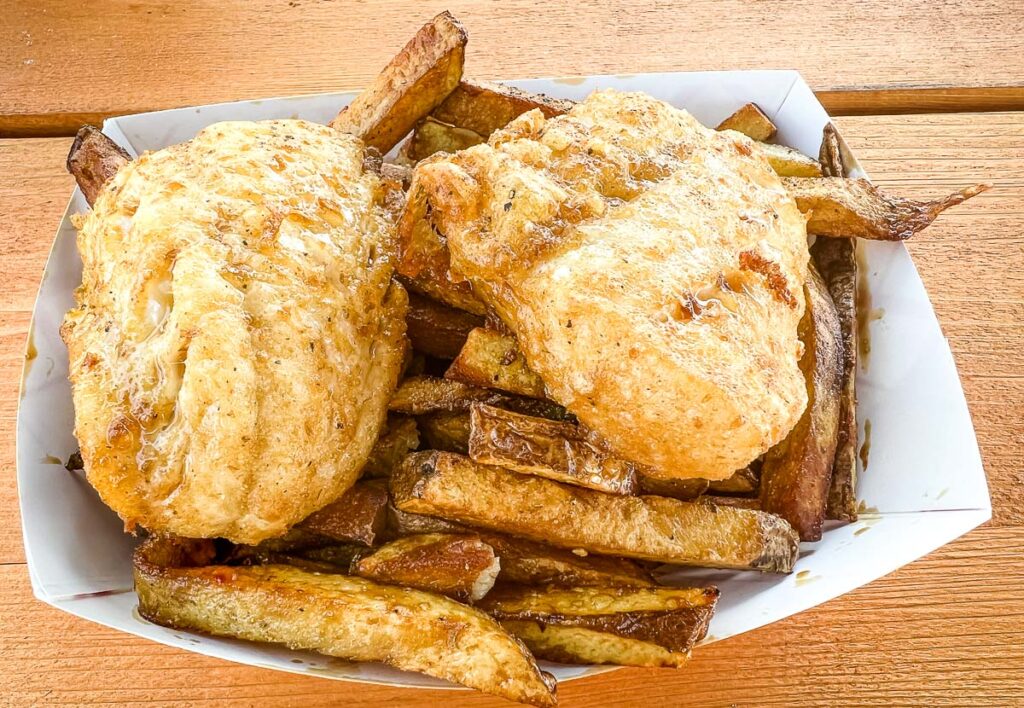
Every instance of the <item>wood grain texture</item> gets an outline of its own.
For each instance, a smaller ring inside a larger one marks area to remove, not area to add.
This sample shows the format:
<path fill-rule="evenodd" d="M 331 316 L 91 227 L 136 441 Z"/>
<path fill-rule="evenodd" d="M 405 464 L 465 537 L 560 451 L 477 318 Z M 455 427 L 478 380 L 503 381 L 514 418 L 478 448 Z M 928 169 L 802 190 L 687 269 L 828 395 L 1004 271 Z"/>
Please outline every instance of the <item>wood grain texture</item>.
<path fill-rule="evenodd" d="M 471 36 L 466 59 L 469 74 L 482 79 L 656 71 L 776 68 L 798 68 L 834 114 L 868 112 L 1013 109 L 1024 106 L 1024 17 L 1019 1 L 983 0 L 975 2 L 893 0 L 752 2 L 741 0 L 650 3 L 643 0 L 551 0 L 539 12 L 536 0 L 448 0 L 377 2 L 324 2 L 317 0 L 226 0 L 222 2 L 184 3 L 171 0 L 112 0 L 103 3 L 56 0 L 10 0 L 0 24 L 0 136 L 72 134 L 83 122 L 96 122 L 104 116 L 223 101 L 357 88 L 366 84 L 422 23 L 441 9 L 449 9 L 464 22 Z"/>
<path fill-rule="evenodd" d="M 843 136 L 879 185 L 919 197 L 982 179 L 994 182 L 994 189 L 944 217 L 909 244 L 956 357 L 977 430 L 995 507 L 991 524 L 873 584 L 782 622 L 699 650 L 689 667 L 681 671 L 628 669 L 561 685 L 562 706 L 721 705 L 1012 705 L 1024 699 L 1024 469 L 1024 236 L 1020 225 L 1024 209 L 1024 114 L 993 113 L 840 118 Z M 73 184 L 62 170 L 68 139 L 0 141 L 0 210 L 12 225 L 5 234 L 0 317 L 0 664 L 4 699 L 16 704 L 298 705 L 498 706 L 504 703 L 467 692 L 414 691 L 326 681 L 236 665 L 165 647 L 84 622 L 33 600 L 27 579 L 14 486 L 14 415 L 28 316 L 51 238 Z"/>

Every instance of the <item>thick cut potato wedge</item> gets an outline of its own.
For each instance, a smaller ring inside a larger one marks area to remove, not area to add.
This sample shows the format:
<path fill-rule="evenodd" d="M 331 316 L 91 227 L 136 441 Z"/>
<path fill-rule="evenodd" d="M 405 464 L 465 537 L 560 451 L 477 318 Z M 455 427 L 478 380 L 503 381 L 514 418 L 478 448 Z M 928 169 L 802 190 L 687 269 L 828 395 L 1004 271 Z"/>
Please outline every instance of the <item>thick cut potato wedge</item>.
<path fill-rule="evenodd" d="M 359 543 L 368 546 L 373 545 L 383 531 L 387 520 L 388 492 L 382 480 L 371 480 L 357 483 L 342 495 L 339 499 L 316 512 L 299 524 L 298 529 L 318 534 L 340 541 Z"/>
<path fill-rule="evenodd" d="M 501 567 L 497 580 L 501 583 L 513 583 L 525 585 L 552 585 L 569 587 L 584 586 L 649 586 L 655 584 L 650 574 L 638 564 L 629 559 L 575 552 L 524 539 L 478 529 L 442 519 L 403 511 L 391 507 L 390 527 L 395 536 L 402 536 L 429 533 L 451 533 L 476 535 L 493 548 L 500 559 Z"/>
<path fill-rule="evenodd" d="M 705 494 L 698 497 L 694 500 L 697 503 L 702 503 L 747 509 L 758 510 L 762 510 L 760 499 L 753 497 L 714 495 Z"/>
<path fill-rule="evenodd" d="M 421 429 L 426 448 L 463 454 L 468 454 L 468 448 L 470 432 L 470 418 L 468 413 L 464 412 L 445 413 L 441 412 L 419 417 L 418 424 Z"/>
<path fill-rule="evenodd" d="M 638 487 L 635 464 L 614 456 L 600 440 L 578 425 L 518 414 L 483 404 L 473 404 L 470 415 L 469 457 L 482 464 L 498 466 L 612 494 L 634 495 Z"/>
<path fill-rule="evenodd" d="M 75 179 L 87 202 L 91 207 L 106 183 L 113 178 L 120 168 L 131 160 L 130 155 L 95 126 L 85 125 L 78 131 L 67 158 L 66 167 Z"/>
<path fill-rule="evenodd" d="M 816 160 L 796 150 L 783 145 L 764 143 L 757 143 L 756 149 L 767 158 L 773 170 L 779 175 L 785 177 L 822 177 L 822 165 Z"/>
<path fill-rule="evenodd" d="M 563 588 L 501 587 L 484 599 L 480 606 L 525 642 L 538 657 L 561 662 L 677 667 L 685 663 L 693 646 L 705 637 L 720 592 L 715 588 L 677 588 L 661 587 L 639 588 L 599 587 Z"/>
<path fill-rule="evenodd" d="M 755 103 L 748 103 L 729 116 L 717 126 L 717 130 L 732 130 L 743 134 L 756 141 L 764 142 L 775 136 L 777 129 L 773 123 Z"/>
<path fill-rule="evenodd" d="M 905 240 L 930 225 L 941 212 L 987 190 L 990 185 L 977 185 L 962 189 L 944 198 L 927 202 L 892 196 L 883 193 L 866 180 L 831 177 L 808 178 L 784 177 L 782 181 L 795 200 L 800 211 L 808 216 L 807 232 L 818 236 L 839 237 L 856 237 L 873 240 L 898 241 Z"/>
<path fill-rule="evenodd" d="M 384 583 L 421 589 L 449 596 L 461 601 L 476 601 L 485 596 L 493 586 L 498 575 L 500 564 L 493 548 L 477 536 L 457 534 L 433 533 L 399 538 L 356 560 L 352 565 L 352 573 L 358 576 Z"/>
<path fill-rule="evenodd" d="M 449 12 L 443 12 L 424 25 L 382 71 L 330 124 L 335 129 L 358 136 L 369 146 L 385 154 L 455 89 L 461 79 L 467 35 L 460 23 Z"/>
<path fill-rule="evenodd" d="M 385 428 L 372 449 L 369 457 L 362 471 L 362 478 L 376 478 L 389 476 L 394 466 L 398 464 L 405 455 L 419 446 L 419 436 L 416 421 L 408 417 L 392 415 L 388 418 Z"/>
<path fill-rule="evenodd" d="M 709 484 L 709 480 L 698 478 L 680 478 L 663 479 L 644 474 L 638 470 L 638 478 L 639 490 L 641 494 L 660 496 L 689 501 L 698 497 L 707 491 Z"/>
<path fill-rule="evenodd" d="M 366 579 L 341 575 L 312 573 L 284 565 L 245 567 L 205 566 L 213 557 L 213 542 L 150 538 L 134 552 L 134 574 L 140 614 L 152 622 L 169 627 L 255 641 L 271 642 L 355 661 L 380 661 L 400 669 L 420 672 L 515 701 L 548 707 L 556 705 L 554 677 L 540 670 L 527 648 L 484 613 L 440 596 L 416 590 L 377 584 Z"/>
<path fill-rule="evenodd" d="M 442 122 L 431 117 L 427 117 L 417 125 L 409 139 L 402 145 L 401 154 L 404 159 L 410 162 L 415 163 L 439 152 L 452 153 L 485 142 L 486 138 L 471 130 Z"/>
<path fill-rule="evenodd" d="M 799 364 L 807 385 L 808 403 L 802 416 L 786 438 L 765 455 L 761 473 L 760 499 L 763 510 L 779 515 L 791 524 L 804 542 L 820 540 L 830 484 L 838 430 L 840 388 L 842 372 L 842 342 L 838 318 L 829 293 L 816 269 L 811 265 L 805 287 L 806 310 L 799 326 L 799 334 L 805 348 Z"/>
<path fill-rule="evenodd" d="M 836 450 L 826 512 L 826 518 L 852 522 L 858 518 L 856 493 L 857 471 L 856 370 L 858 340 L 857 323 L 857 273 L 856 240 L 851 238 L 823 238 L 817 240 L 810 251 L 835 305 L 842 335 L 843 359 L 839 420 Z M 837 132 L 830 122 L 825 126 L 819 157 L 826 176 L 845 177 L 846 171 Z"/>
<path fill-rule="evenodd" d="M 445 359 L 454 359 L 462 348 L 470 331 L 483 324 L 483 317 L 453 308 L 431 299 L 409 292 L 409 305 L 406 316 L 407 333 L 414 350 L 432 356 Z"/>
<path fill-rule="evenodd" d="M 494 390 L 470 385 L 462 382 L 426 376 L 414 376 L 402 381 L 389 403 L 389 411 L 416 416 L 439 412 L 467 412 L 473 403 L 483 403 L 515 411 L 520 413 L 558 420 L 572 419 L 565 409 L 549 401 L 517 396 Z"/>
<path fill-rule="evenodd" d="M 738 495 L 753 494 L 757 492 L 760 484 L 760 472 L 749 466 L 737 471 L 726 479 L 709 481 L 708 491 L 714 494 Z"/>
<path fill-rule="evenodd" d="M 480 464 L 453 453 L 428 451 L 410 454 L 390 478 L 393 505 L 402 511 L 437 516 L 570 549 L 683 565 L 790 572 L 797 556 L 798 538 L 787 522 L 773 515 L 741 509 L 719 508 L 654 496 L 640 497 L 619 496 L 563 485 L 553 481 Z"/>
<path fill-rule="evenodd" d="M 494 388 L 529 397 L 545 398 L 544 384 L 540 377 L 529 368 L 515 338 L 490 329 L 476 328 L 470 332 L 463 347 L 445 374 L 445 378 L 483 387 Z"/>
<path fill-rule="evenodd" d="M 530 110 L 538 109 L 548 118 L 568 112 L 572 107 L 573 101 L 529 93 L 512 87 L 490 82 L 463 80 L 458 86 L 433 112 L 433 117 L 440 121 L 472 131 L 486 139 L 494 131 L 504 127 L 514 118 Z"/>

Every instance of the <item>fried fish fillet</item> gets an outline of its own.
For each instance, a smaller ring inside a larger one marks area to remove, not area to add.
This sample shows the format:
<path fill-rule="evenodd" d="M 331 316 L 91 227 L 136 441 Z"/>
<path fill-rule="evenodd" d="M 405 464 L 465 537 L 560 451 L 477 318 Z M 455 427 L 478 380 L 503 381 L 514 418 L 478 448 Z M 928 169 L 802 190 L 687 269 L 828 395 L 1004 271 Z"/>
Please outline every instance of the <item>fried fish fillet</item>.
<path fill-rule="evenodd" d="M 392 280 L 393 227 L 383 206 L 384 190 L 377 174 L 364 170 L 362 141 L 319 125 L 293 120 L 219 123 L 202 131 L 190 142 L 148 154 L 121 167 L 79 225 L 78 247 L 84 264 L 83 281 L 61 331 L 69 350 L 78 439 L 90 482 L 127 525 L 192 537 L 223 537 L 249 544 L 277 535 L 337 497 L 353 484 L 382 426 L 402 360 L 406 295 Z"/>
<path fill-rule="evenodd" d="M 805 219 L 769 164 L 744 135 L 707 129 L 686 112 L 643 94 L 598 91 L 564 115 L 550 118 L 535 110 L 518 117 L 484 144 L 418 164 L 398 233 L 412 234 L 414 220 L 424 220 L 448 244 L 452 282 L 464 282 L 516 334 L 530 368 L 543 379 L 548 395 L 608 441 L 622 457 L 647 465 L 663 478 L 726 478 L 785 437 L 807 404 L 798 362 L 801 349 L 796 330 L 803 312 L 808 258 Z"/>

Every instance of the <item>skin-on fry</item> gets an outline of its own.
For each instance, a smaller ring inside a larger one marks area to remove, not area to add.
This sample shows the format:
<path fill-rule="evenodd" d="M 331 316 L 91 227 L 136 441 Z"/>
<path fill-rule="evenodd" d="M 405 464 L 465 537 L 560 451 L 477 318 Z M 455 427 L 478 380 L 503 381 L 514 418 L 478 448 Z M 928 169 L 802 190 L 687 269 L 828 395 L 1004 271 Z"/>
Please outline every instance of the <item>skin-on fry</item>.
<path fill-rule="evenodd" d="M 391 507 L 389 525 L 391 532 L 398 536 L 438 533 L 475 534 L 492 547 L 500 558 L 501 568 L 498 577 L 498 583 L 514 583 L 526 585 L 554 585 L 567 587 L 586 586 L 649 586 L 655 583 L 649 572 L 630 559 L 575 552 L 520 538 L 471 528 L 452 521 L 404 511 Z"/>
<path fill-rule="evenodd" d="M 388 419 L 384 430 L 373 447 L 362 472 L 363 478 L 375 478 L 388 476 L 395 465 L 409 452 L 417 448 L 419 443 L 419 437 L 416 421 L 408 417 L 391 415 Z"/>
<path fill-rule="evenodd" d="M 486 138 L 471 130 L 442 122 L 431 117 L 427 117 L 417 125 L 409 139 L 404 143 L 401 151 L 403 158 L 414 163 L 426 158 L 438 152 L 452 153 L 485 142 Z"/>
<path fill-rule="evenodd" d="M 213 542 L 150 538 L 134 552 L 134 574 L 141 616 L 163 626 L 255 641 L 271 642 L 354 661 L 380 661 L 400 669 L 420 672 L 515 701 L 541 706 L 556 705 L 554 677 L 540 670 L 526 647 L 482 612 L 431 593 L 374 583 L 366 579 L 335 574 L 317 574 L 284 565 L 246 567 L 204 566 L 214 558 Z"/>
<path fill-rule="evenodd" d="M 86 125 L 79 130 L 68 154 L 66 165 L 67 169 L 74 177 L 88 204 L 93 205 L 103 187 L 117 172 L 124 165 L 132 159 L 128 153 L 94 126 Z"/>
<path fill-rule="evenodd" d="M 477 328 L 470 332 L 463 347 L 445 374 L 445 378 L 483 387 L 494 388 L 525 396 L 540 398 L 545 397 L 544 383 L 538 375 L 530 370 L 514 337 L 484 328 Z"/>
<path fill-rule="evenodd" d="M 465 412 L 450 413 L 440 412 L 418 417 L 418 422 L 426 448 L 459 453 L 467 456 L 470 432 L 470 421 L 469 414 Z"/>
<path fill-rule="evenodd" d="M 640 469 L 637 473 L 640 494 L 668 497 L 688 501 L 696 498 L 707 491 L 709 484 L 708 480 L 699 478 L 663 479 L 644 474 Z"/>
<path fill-rule="evenodd" d="M 340 541 L 359 543 L 368 546 L 373 545 L 385 527 L 387 516 L 388 494 L 383 481 L 373 480 L 355 484 L 337 500 L 309 516 L 297 527 L 302 530 L 311 532 Z"/>
<path fill-rule="evenodd" d="M 520 413 L 558 420 L 572 419 L 565 409 L 549 401 L 512 395 L 503 392 L 470 385 L 462 382 L 428 376 L 416 376 L 402 380 L 389 405 L 389 411 L 411 415 L 421 415 L 439 412 L 468 412 L 472 404 L 477 402 L 508 409 Z"/>
<path fill-rule="evenodd" d="M 762 508 L 759 498 L 753 497 L 725 496 L 715 495 L 709 495 L 705 494 L 696 498 L 694 502 L 701 503 L 712 504 L 718 506 L 724 506 L 756 510 L 761 510 Z"/>
<path fill-rule="evenodd" d="M 839 420 L 836 450 L 825 518 L 851 522 L 857 519 L 856 479 L 857 431 L 856 411 L 857 305 L 856 301 L 857 277 L 856 240 L 851 238 L 820 238 L 811 246 L 811 254 L 831 295 L 839 319 L 843 348 L 843 361 L 839 408 Z M 839 177 L 846 175 L 838 134 L 830 122 L 825 128 L 819 156 L 825 175 Z"/>
<path fill-rule="evenodd" d="M 782 443 L 769 450 L 762 465 L 760 496 L 762 508 L 783 518 L 798 532 L 802 541 L 820 541 L 835 453 L 839 416 L 839 396 L 842 367 L 842 343 L 838 318 L 827 289 L 816 269 L 812 265 L 805 287 L 807 308 L 799 326 L 799 336 L 805 347 L 799 365 L 805 377 L 808 397 L 807 407 L 796 425 Z"/>
<path fill-rule="evenodd" d="M 453 308 L 431 299 L 414 293 L 409 293 L 409 305 L 406 316 L 407 334 L 415 350 L 434 357 L 449 359 L 456 357 L 463 346 L 470 331 L 483 324 L 483 318 L 464 311 Z"/>
<path fill-rule="evenodd" d="M 418 122 L 432 111 L 457 86 L 462 74 L 467 35 L 460 23 L 449 12 L 443 12 L 424 25 L 380 73 L 330 124 L 335 129 L 356 135 L 383 154 L 396 145 Z"/>
<path fill-rule="evenodd" d="M 573 102 L 565 99 L 559 99 L 537 94 L 533 94 L 508 86 L 491 82 L 463 80 L 453 92 L 434 110 L 433 115 L 437 120 L 472 131 L 486 139 L 494 131 L 504 127 L 514 118 L 530 110 L 539 109 L 545 116 L 550 117 L 564 113 L 571 109 Z"/>
<path fill-rule="evenodd" d="M 778 130 L 772 122 L 755 103 L 748 103 L 724 120 L 717 126 L 716 130 L 733 130 L 741 133 L 756 141 L 764 142 L 772 138 Z"/>
<path fill-rule="evenodd" d="M 989 185 L 982 184 L 962 189 L 942 199 L 926 202 L 888 195 L 879 190 L 866 180 L 831 177 L 809 178 L 784 177 L 783 182 L 795 200 L 799 209 L 808 216 L 807 231 L 818 236 L 841 237 L 856 237 L 873 240 L 899 241 L 905 240 L 930 225 L 941 212 L 989 189 Z"/>
<path fill-rule="evenodd" d="M 671 588 L 667 587 L 633 588 L 599 587 L 567 588 L 514 587 L 501 587 L 482 601 L 481 606 L 511 632 L 522 639 L 537 657 L 565 663 L 605 664 L 678 667 L 685 663 L 693 646 L 705 637 L 719 594 L 717 588 Z"/>
<path fill-rule="evenodd" d="M 498 466 L 612 494 L 634 495 L 638 487 L 634 463 L 615 457 L 600 440 L 578 425 L 523 415 L 482 404 L 474 404 L 470 413 L 469 457 L 482 464 Z"/>
<path fill-rule="evenodd" d="M 775 516 L 745 509 L 719 508 L 653 496 L 641 497 L 618 496 L 565 485 L 549 480 L 483 465 L 453 453 L 428 451 L 410 454 L 390 478 L 393 504 L 403 511 L 437 516 L 570 549 L 683 565 L 790 572 L 799 549 L 797 536 L 788 523 Z"/>
<path fill-rule="evenodd" d="M 764 143 L 758 143 L 755 148 L 767 158 L 773 170 L 782 177 L 822 177 L 822 167 L 818 161 L 796 150 L 783 145 Z"/>
<path fill-rule="evenodd" d="M 478 537 L 470 535 L 435 533 L 404 537 L 391 542 L 360 558 L 352 564 L 352 574 L 383 583 L 416 588 L 449 596 L 461 601 L 476 601 L 485 596 L 493 586 L 498 575 L 500 564 L 493 548 Z"/>
<path fill-rule="evenodd" d="M 725 479 L 711 481 L 708 486 L 708 491 L 714 494 L 740 495 L 756 493 L 760 482 L 760 472 L 749 466 L 736 471 L 732 476 Z"/>

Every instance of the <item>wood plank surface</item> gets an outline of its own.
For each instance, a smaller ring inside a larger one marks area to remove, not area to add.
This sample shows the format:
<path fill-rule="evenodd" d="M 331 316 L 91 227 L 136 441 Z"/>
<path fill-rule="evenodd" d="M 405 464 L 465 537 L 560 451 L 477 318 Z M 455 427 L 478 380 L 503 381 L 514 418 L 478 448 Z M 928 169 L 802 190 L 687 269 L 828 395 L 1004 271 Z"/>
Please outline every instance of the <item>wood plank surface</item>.
<path fill-rule="evenodd" d="M 539 12 L 536 0 L 393 2 L 324 2 L 316 0 L 232 0 L 198 3 L 152 0 L 67 1 L 63 0 L 8 0 L 0 22 L 0 136 L 70 135 L 84 122 L 99 122 L 104 116 L 223 101 L 357 88 L 363 86 L 426 19 L 444 8 L 454 12 L 469 29 L 468 73 L 483 79 L 655 71 L 778 68 L 799 69 L 833 114 L 1024 109 L 1024 11 L 1019 0 L 981 0 L 974 2 L 893 0 L 774 2 L 698 0 L 686 3 L 648 2 L 641 0 L 550 0 Z"/>
<path fill-rule="evenodd" d="M 700 649 L 683 671 L 626 669 L 561 685 L 562 706 L 686 705 L 697 706 L 867 705 L 1014 705 L 1024 701 L 1024 539 L 1024 309 L 1024 113 L 852 117 L 837 120 L 846 140 L 879 185 L 912 196 L 925 196 L 974 181 L 992 181 L 994 189 L 944 217 L 909 244 L 956 357 L 980 443 L 993 497 L 994 519 L 988 525 L 896 573 L 831 602 L 768 627 Z M 32 599 L 24 562 L 14 478 L 14 417 L 26 331 L 40 272 L 72 185 L 62 166 L 69 139 L 0 140 L 0 211 L 7 219 L 0 295 L 0 678 L 0 704 L 10 704 L 305 705 L 499 706 L 509 704 L 467 692 L 416 691 L 327 681 L 237 665 L 157 645 L 74 618 Z"/>

